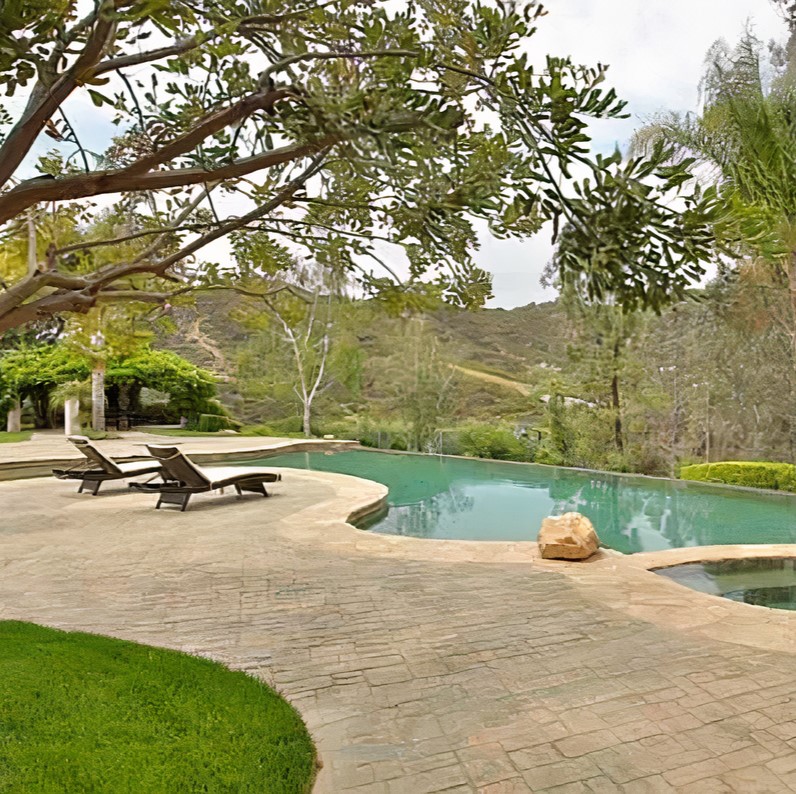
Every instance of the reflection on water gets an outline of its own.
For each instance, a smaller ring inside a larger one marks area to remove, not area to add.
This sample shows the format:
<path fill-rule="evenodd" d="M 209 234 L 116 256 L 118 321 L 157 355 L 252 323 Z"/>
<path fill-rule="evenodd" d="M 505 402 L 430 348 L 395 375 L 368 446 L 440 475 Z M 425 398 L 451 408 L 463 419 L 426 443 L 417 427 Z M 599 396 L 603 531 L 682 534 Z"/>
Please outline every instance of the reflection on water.
<path fill-rule="evenodd" d="M 534 540 L 544 516 L 574 510 L 589 516 L 605 546 L 627 553 L 687 546 L 738 543 L 796 543 L 796 497 L 789 495 L 759 494 L 675 481 L 623 476 L 550 467 L 420 455 L 387 454 L 378 452 L 351 451 L 338 453 L 295 453 L 249 462 L 253 465 L 284 466 L 345 473 L 381 482 L 389 487 L 389 511 L 362 524 L 375 531 L 420 537 L 495 540 Z"/>
<path fill-rule="evenodd" d="M 796 559 L 763 558 L 687 564 L 655 571 L 693 589 L 745 603 L 774 608 L 796 610 Z"/>

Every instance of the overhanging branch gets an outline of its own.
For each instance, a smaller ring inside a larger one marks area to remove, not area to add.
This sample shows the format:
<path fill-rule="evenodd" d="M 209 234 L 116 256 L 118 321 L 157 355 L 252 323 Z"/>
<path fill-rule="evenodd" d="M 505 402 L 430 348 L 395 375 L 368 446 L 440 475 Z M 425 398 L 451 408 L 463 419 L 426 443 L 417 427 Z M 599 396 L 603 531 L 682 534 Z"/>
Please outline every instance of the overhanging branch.
<path fill-rule="evenodd" d="M 240 159 L 214 169 L 207 169 L 194 167 L 150 172 L 145 174 L 131 173 L 125 169 L 80 174 L 57 178 L 38 178 L 25 181 L 0 197 L 0 223 L 4 223 L 15 217 L 30 206 L 43 202 L 72 200 L 106 194 L 128 192 L 145 192 L 225 180 L 235 178 L 311 155 L 338 141 L 338 137 L 331 135 L 317 142 L 294 144 L 278 148 L 262 154 Z"/>
<path fill-rule="evenodd" d="M 103 0 L 94 20 L 94 26 L 80 54 L 71 67 L 58 76 L 53 85 L 37 84 L 31 92 L 31 99 L 21 118 L 8 134 L 0 149 L 0 185 L 5 185 L 28 153 L 49 120 L 100 58 L 114 31 L 114 20 L 115 0 Z"/>
<path fill-rule="evenodd" d="M 290 199 L 301 186 L 321 169 L 330 147 L 326 147 L 316 154 L 310 163 L 267 202 L 239 218 L 232 218 L 173 253 L 157 262 L 138 260 L 104 269 L 90 276 L 80 277 L 78 281 L 70 282 L 68 277 L 53 271 L 40 271 L 18 283 L 5 293 L 0 293 L 0 332 L 40 318 L 42 316 L 68 311 L 86 312 L 102 297 L 102 301 L 111 300 L 114 294 L 124 300 L 134 300 L 130 290 L 112 288 L 113 283 L 138 274 L 148 273 L 168 279 L 168 269 L 214 241 L 265 216 Z M 52 279 L 58 279 L 63 286 L 54 292 L 25 303 L 44 288 L 56 286 Z"/>

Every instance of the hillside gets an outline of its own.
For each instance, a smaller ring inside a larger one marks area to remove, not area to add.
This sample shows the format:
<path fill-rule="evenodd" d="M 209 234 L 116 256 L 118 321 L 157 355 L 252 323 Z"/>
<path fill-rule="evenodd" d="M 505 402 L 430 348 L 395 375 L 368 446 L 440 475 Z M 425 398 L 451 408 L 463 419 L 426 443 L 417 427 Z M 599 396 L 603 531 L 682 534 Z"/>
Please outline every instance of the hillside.
<path fill-rule="evenodd" d="M 448 308 L 434 312 L 425 318 L 426 328 L 444 351 L 446 361 L 457 370 L 457 414 L 478 416 L 499 413 L 515 414 L 533 410 L 538 402 L 531 396 L 541 385 L 539 376 L 547 370 L 554 371 L 565 365 L 567 337 L 570 333 L 565 315 L 554 302 L 526 306 L 512 310 L 488 309 L 472 312 Z M 241 299 L 233 293 L 216 292 L 199 296 L 194 305 L 175 309 L 172 316 L 174 330 L 161 338 L 161 345 L 218 374 L 223 382 L 222 393 L 225 402 L 248 421 L 257 421 L 257 408 L 242 397 L 237 381 L 241 357 L 262 335 L 262 331 L 251 329 L 239 321 Z M 346 313 L 345 331 L 360 350 L 364 365 L 361 400 L 367 404 L 386 399 L 387 380 L 377 364 L 390 358 L 402 345 L 402 320 L 376 315 L 365 305 L 355 306 Z M 264 368 L 275 365 L 267 351 L 261 355 Z"/>
<path fill-rule="evenodd" d="M 472 312 L 443 309 L 421 318 L 390 318 L 371 303 L 347 304 L 335 322 L 333 356 L 328 366 L 333 375 L 312 406 L 318 429 L 340 421 L 405 426 L 431 415 L 436 427 L 450 427 L 467 421 L 548 427 L 550 419 L 543 397 L 556 393 L 572 398 L 567 404 L 597 407 L 595 411 L 568 411 L 566 431 L 577 441 L 577 465 L 615 466 L 599 455 L 615 445 L 610 403 L 612 362 L 599 326 L 589 331 L 568 318 L 558 302 L 532 304 L 512 310 L 490 309 Z M 734 286 L 717 284 L 695 301 L 681 304 L 663 313 L 636 318 L 634 329 L 620 347 L 619 385 L 623 425 L 631 469 L 650 472 L 670 471 L 675 458 L 703 460 L 709 443 L 713 459 L 793 459 L 796 437 L 788 410 L 794 391 L 789 338 L 780 331 L 770 308 L 735 299 Z M 199 295 L 195 304 L 173 310 L 173 332 L 160 338 L 160 344 L 219 374 L 222 400 L 245 424 L 295 423 L 300 413 L 292 353 L 275 324 L 243 322 L 243 300 L 233 293 Z"/>
<path fill-rule="evenodd" d="M 432 316 L 438 335 L 454 351 L 457 362 L 464 366 L 474 363 L 478 367 L 522 381 L 531 377 L 534 366 L 561 367 L 566 361 L 566 344 L 572 333 L 566 316 L 556 302 L 538 303 L 510 310 L 488 309 L 472 312 L 450 309 L 437 312 Z"/>

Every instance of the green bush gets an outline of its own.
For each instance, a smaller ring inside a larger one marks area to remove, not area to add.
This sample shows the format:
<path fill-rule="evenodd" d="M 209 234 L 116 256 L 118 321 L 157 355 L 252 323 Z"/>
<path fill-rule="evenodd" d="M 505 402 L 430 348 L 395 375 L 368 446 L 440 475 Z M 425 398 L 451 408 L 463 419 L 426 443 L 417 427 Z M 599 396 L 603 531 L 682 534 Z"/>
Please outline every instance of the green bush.
<path fill-rule="evenodd" d="M 314 434 L 320 437 L 327 435 L 333 435 L 336 439 L 354 440 L 358 440 L 358 428 L 354 423 L 342 421 L 329 421 L 321 420 L 318 425 L 312 428 Z"/>
<path fill-rule="evenodd" d="M 692 465 L 681 467 L 680 479 L 692 481 L 721 483 L 749 487 L 796 492 L 796 466 L 786 463 L 764 462 L 747 462 L 739 461 Z"/>
<path fill-rule="evenodd" d="M 406 439 L 408 432 L 406 424 L 399 421 L 374 420 L 368 417 L 363 417 L 359 421 L 354 435 L 362 445 L 368 447 L 405 451 L 407 447 Z"/>
<path fill-rule="evenodd" d="M 218 432 L 224 430 L 241 430 L 242 424 L 228 415 L 227 409 L 217 400 L 209 399 L 204 402 L 200 411 L 189 415 L 186 429 L 205 433 L 210 432 Z"/>
<path fill-rule="evenodd" d="M 511 429 L 485 424 L 484 425 L 468 425 L 459 432 L 459 445 L 463 454 L 467 456 L 500 460 L 521 461 L 531 461 L 531 453 L 529 443 L 515 436 Z"/>
<path fill-rule="evenodd" d="M 256 436 L 289 437 L 295 435 L 303 435 L 302 428 L 302 422 L 300 418 L 295 416 L 282 419 L 278 419 L 262 424 L 245 426 L 242 431 L 244 435 Z"/>
<path fill-rule="evenodd" d="M 197 432 L 217 432 L 230 429 L 235 429 L 235 423 L 231 421 L 228 417 L 221 415 L 203 413 L 199 415 L 196 425 Z"/>

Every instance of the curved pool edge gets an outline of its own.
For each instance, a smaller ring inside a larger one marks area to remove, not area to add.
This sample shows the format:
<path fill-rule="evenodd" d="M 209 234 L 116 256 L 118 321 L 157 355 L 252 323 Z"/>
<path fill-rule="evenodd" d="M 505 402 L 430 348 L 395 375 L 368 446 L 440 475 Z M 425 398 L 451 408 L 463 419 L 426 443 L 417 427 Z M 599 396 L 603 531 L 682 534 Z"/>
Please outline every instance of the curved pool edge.
<path fill-rule="evenodd" d="M 757 558 L 796 558 L 796 544 L 726 545 L 698 546 L 618 556 L 600 563 L 601 577 L 579 577 L 578 586 L 593 597 L 625 612 L 631 616 L 699 637 L 728 642 L 766 650 L 796 653 L 796 612 L 743 603 L 695 590 L 667 577 L 655 574 L 655 570 L 683 564 Z"/>
<path fill-rule="evenodd" d="M 584 594 L 629 615 L 663 627 L 707 638 L 764 649 L 796 653 L 796 613 L 736 602 L 696 591 L 653 573 L 654 569 L 692 562 L 759 557 L 796 557 L 796 544 L 716 545 L 627 554 L 604 548 L 585 562 L 542 560 L 536 541 L 481 541 L 420 538 L 376 533 L 357 528 L 354 523 L 386 504 L 387 488 L 372 481 L 350 475 L 312 472 L 317 475 L 348 481 L 345 490 L 354 498 L 342 507 L 344 532 L 334 539 L 334 544 L 353 545 L 361 553 L 437 562 L 527 565 L 563 574 Z"/>
<path fill-rule="evenodd" d="M 684 563 L 737 558 L 744 556 L 796 556 L 796 544 L 698 546 L 626 555 L 612 550 L 602 550 L 586 562 L 542 561 L 535 541 L 486 541 L 419 538 L 381 534 L 357 528 L 354 524 L 386 503 L 387 487 L 373 481 L 348 475 L 305 471 L 298 478 L 317 478 L 331 484 L 335 491 L 333 498 L 296 513 L 292 534 L 295 541 L 308 540 L 344 551 L 446 563 L 473 563 L 531 565 L 564 574 L 580 589 L 610 607 L 656 624 L 710 638 L 771 650 L 796 652 L 796 614 L 731 601 L 695 591 L 651 573 L 651 569 Z M 280 454 L 290 449 L 359 449 L 359 444 L 337 440 L 297 440 L 253 448 L 212 452 L 213 460 L 230 460 Z M 299 475 L 299 469 L 282 469 L 286 473 Z M 50 464 L 37 459 L 36 465 Z"/>
<path fill-rule="evenodd" d="M 345 487 L 338 497 L 344 499 L 341 509 L 343 532 L 331 545 L 354 548 L 360 553 L 436 562 L 528 565 L 560 573 L 590 597 L 596 597 L 605 605 L 662 627 L 703 637 L 768 650 L 796 653 L 796 613 L 737 602 L 693 590 L 665 577 L 654 575 L 654 569 L 688 563 L 734 559 L 776 557 L 796 558 L 796 544 L 742 544 L 684 547 L 661 551 L 626 554 L 604 547 L 586 561 L 542 560 L 536 541 L 490 541 L 425 538 L 385 534 L 358 528 L 355 524 L 387 505 L 388 487 L 371 480 L 346 474 L 302 470 L 302 474 L 336 481 Z M 327 503 L 324 523 L 328 523 L 329 515 Z"/>
<path fill-rule="evenodd" d="M 642 566 L 647 570 L 652 570 L 671 567 L 683 564 L 772 557 L 796 558 L 796 544 L 731 544 L 726 545 L 698 546 L 677 548 L 653 552 L 638 552 L 628 556 L 633 558 L 634 563 Z"/>
<path fill-rule="evenodd" d="M 796 613 L 736 602 L 693 590 L 652 572 L 654 568 L 686 562 L 758 556 L 796 556 L 796 544 L 705 546 L 626 555 L 609 549 L 603 549 L 586 561 L 564 561 L 542 560 L 536 541 L 483 541 L 418 538 L 375 533 L 357 528 L 351 521 L 360 519 L 384 503 L 387 493 L 386 485 L 350 475 L 302 470 L 300 476 L 325 482 L 334 488 L 331 498 L 302 511 L 291 520 L 290 534 L 294 541 L 322 545 L 331 551 L 345 554 L 356 553 L 396 559 L 436 562 L 442 564 L 520 565 L 554 572 L 566 577 L 587 601 L 592 599 L 629 617 L 642 620 L 667 629 L 692 635 L 696 643 L 701 638 L 743 645 L 763 650 L 796 653 Z"/>

